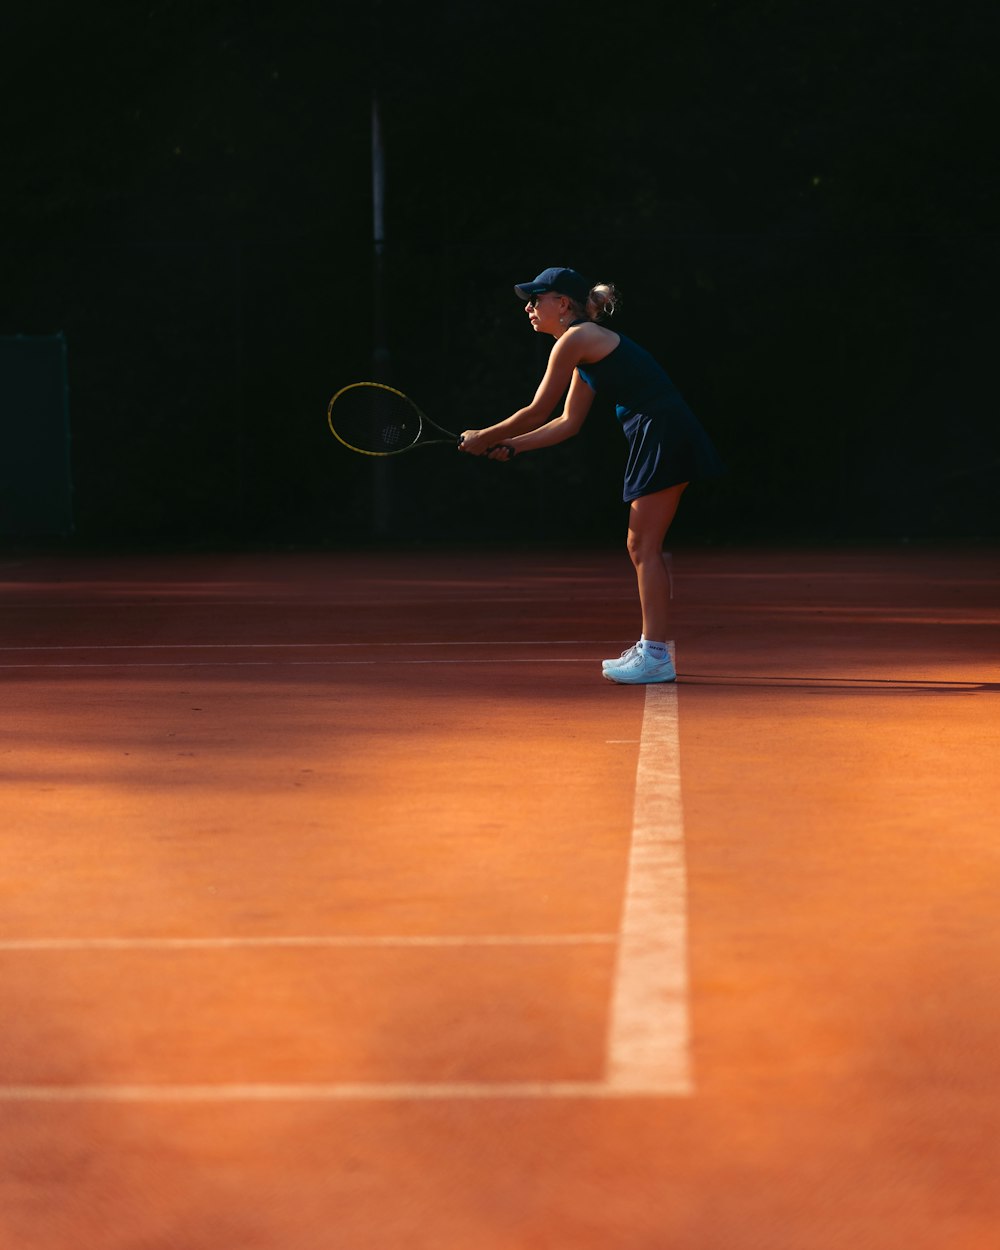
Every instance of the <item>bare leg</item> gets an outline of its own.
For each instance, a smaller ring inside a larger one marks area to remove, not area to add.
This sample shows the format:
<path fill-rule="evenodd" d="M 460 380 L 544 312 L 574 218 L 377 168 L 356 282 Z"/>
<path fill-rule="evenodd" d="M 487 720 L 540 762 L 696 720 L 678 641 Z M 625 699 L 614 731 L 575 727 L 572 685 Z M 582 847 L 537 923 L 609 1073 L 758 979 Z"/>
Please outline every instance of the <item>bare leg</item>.
<path fill-rule="evenodd" d="M 668 635 L 670 586 L 662 554 L 663 541 L 676 512 L 687 482 L 632 501 L 629 514 L 628 550 L 636 570 L 642 615 L 642 631 L 645 637 L 653 641 L 665 641 Z"/>

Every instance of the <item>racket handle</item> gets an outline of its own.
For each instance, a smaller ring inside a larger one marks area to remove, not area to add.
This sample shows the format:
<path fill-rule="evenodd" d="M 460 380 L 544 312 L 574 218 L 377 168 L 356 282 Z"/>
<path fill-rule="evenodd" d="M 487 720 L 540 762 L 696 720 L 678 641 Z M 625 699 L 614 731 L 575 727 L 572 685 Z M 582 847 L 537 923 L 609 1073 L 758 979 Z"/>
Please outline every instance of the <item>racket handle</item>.
<path fill-rule="evenodd" d="M 490 446 L 488 446 L 486 455 L 488 455 L 494 451 L 502 449 L 507 452 L 506 462 L 512 460 L 517 453 L 515 448 L 510 443 L 502 443 Z"/>

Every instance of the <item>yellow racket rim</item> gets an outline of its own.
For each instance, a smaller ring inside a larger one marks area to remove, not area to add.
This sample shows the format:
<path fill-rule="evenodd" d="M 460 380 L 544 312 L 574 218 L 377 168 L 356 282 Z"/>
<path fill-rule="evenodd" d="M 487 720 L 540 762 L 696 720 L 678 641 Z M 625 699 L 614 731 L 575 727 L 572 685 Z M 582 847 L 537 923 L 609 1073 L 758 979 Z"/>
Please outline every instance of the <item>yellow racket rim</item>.
<path fill-rule="evenodd" d="M 384 383 L 365 381 L 348 384 L 341 388 L 332 397 L 328 406 L 328 425 L 332 434 L 342 445 L 356 453 L 369 456 L 382 457 L 400 454 L 416 444 L 422 431 L 425 418 L 421 411 L 409 396 L 395 388 Z M 345 439 L 336 429 L 333 422 L 334 406 L 338 399 L 346 393 L 359 388 L 369 388 L 386 392 L 404 400 L 418 417 L 418 428 L 416 438 L 404 448 L 388 451 L 374 451 L 358 447 Z"/>

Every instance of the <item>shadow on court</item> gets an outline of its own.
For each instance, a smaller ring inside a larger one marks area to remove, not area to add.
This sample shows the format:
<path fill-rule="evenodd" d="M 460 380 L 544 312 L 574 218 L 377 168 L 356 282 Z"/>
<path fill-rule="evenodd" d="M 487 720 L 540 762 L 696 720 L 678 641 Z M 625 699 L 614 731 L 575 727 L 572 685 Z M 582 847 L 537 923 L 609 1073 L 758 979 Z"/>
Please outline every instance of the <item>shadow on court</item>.
<path fill-rule="evenodd" d="M 786 676 L 763 678 L 717 674 L 681 673 L 678 677 L 678 685 L 718 685 L 740 688 L 800 689 L 830 693 L 849 693 L 853 691 L 868 691 L 884 694 L 919 694 L 962 695 L 1000 692 L 1000 682 L 939 682 L 899 679 L 881 679 Z"/>

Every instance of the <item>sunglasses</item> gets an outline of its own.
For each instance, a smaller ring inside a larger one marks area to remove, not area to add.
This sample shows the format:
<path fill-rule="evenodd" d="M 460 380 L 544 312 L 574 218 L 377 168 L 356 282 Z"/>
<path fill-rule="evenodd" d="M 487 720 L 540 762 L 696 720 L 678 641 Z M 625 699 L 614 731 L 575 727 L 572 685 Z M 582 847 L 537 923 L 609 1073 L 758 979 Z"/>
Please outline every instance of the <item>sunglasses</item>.
<path fill-rule="evenodd" d="M 531 297 L 527 302 L 527 307 L 535 309 L 540 299 L 549 294 L 553 294 L 553 292 L 546 291 Z"/>

